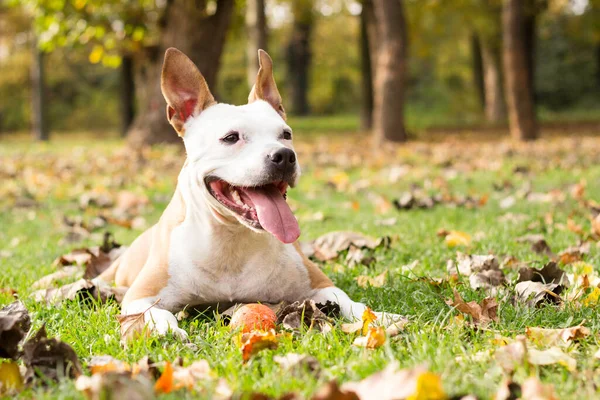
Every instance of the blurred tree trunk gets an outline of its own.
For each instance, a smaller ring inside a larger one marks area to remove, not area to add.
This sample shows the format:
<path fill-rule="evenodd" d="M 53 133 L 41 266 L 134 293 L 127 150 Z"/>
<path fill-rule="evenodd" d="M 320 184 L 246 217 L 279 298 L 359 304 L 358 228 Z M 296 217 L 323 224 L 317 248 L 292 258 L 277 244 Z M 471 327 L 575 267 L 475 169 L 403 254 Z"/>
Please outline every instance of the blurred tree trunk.
<path fill-rule="evenodd" d="M 473 79 L 475 86 L 480 105 L 481 105 L 482 109 L 485 109 L 485 95 L 483 65 L 481 46 L 479 35 L 476 33 L 471 33 L 471 45 L 472 67 Z"/>
<path fill-rule="evenodd" d="M 502 17 L 503 33 L 503 59 L 505 83 L 505 89 L 508 108 L 510 133 L 515 140 L 532 140 L 537 138 L 538 133 L 533 92 L 532 73 L 532 61 L 527 42 L 526 14 L 530 0 L 504 0 Z"/>
<path fill-rule="evenodd" d="M 207 14 L 206 7 L 207 0 L 168 0 L 160 24 L 160 42 L 156 47 L 148 48 L 136 59 L 135 68 L 138 105 L 138 113 L 128 132 L 129 143 L 133 146 L 166 142 L 178 142 L 179 138 L 167 121 L 165 112 L 166 104 L 160 89 L 160 77 L 164 53 L 168 47 L 176 47 L 190 57 L 200 70 L 214 93 L 218 68 L 227 33 L 234 7 L 235 0 L 217 0 L 217 8 L 215 13 L 211 15 Z"/>
<path fill-rule="evenodd" d="M 34 39 L 32 52 L 33 51 L 31 75 L 32 92 L 32 133 L 35 140 L 42 141 L 47 141 L 49 138 L 49 130 L 47 116 L 47 109 L 45 75 L 45 54 L 38 49 L 36 40 Z"/>
<path fill-rule="evenodd" d="M 245 19 L 247 35 L 247 76 L 249 87 L 254 85 L 258 71 L 258 50 L 261 49 L 267 51 L 267 25 L 265 13 L 265 0 L 246 0 L 246 10 Z"/>
<path fill-rule="evenodd" d="M 377 23 L 377 58 L 375 71 L 374 100 L 374 133 L 377 145 L 386 140 L 398 142 L 407 140 L 404 122 L 404 107 L 405 81 L 407 73 L 407 51 L 408 43 L 406 21 L 404 13 L 402 0 L 373 0 L 374 9 Z"/>
<path fill-rule="evenodd" d="M 485 112 L 486 120 L 491 123 L 501 123 L 506 117 L 506 109 L 502 86 L 501 59 L 501 55 L 500 40 L 493 40 L 497 38 L 482 38 L 481 43 L 481 53 L 482 57 L 485 100 Z"/>
<path fill-rule="evenodd" d="M 292 2 L 292 8 L 294 19 L 292 26 L 291 38 L 287 46 L 287 62 L 290 108 L 292 113 L 298 115 L 307 115 L 309 112 L 308 95 L 309 81 L 309 71 L 312 57 L 310 45 L 314 17 L 312 6 L 312 0 L 296 0 Z"/>
<path fill-rule="evenodd" d="M 126 135 L 134 119 L 135 113 L 135 93 L 134 74 L 133 57 L 128 54 L 122 55 L 122 63 L 120 69 L 121 74 L 120 79 L 120 96 L 121 118 L 121 129 L 122 137 Z"/>
<path fill-rule="evenodd" d="M 373 74 L 372 72 L 373 56 L 377 53 L 373 51 L 375 40 L 376 25 L 372 1 L 370 0 L 364 0 L 362 4 L 362 11 L 360 15 L 360 37 L 361 59 L 362 85 L 361 123 L 361 129 L 366 130 L 370 130 L 373 126 L 373 106 L 374 102 L 373 95 Z"/>

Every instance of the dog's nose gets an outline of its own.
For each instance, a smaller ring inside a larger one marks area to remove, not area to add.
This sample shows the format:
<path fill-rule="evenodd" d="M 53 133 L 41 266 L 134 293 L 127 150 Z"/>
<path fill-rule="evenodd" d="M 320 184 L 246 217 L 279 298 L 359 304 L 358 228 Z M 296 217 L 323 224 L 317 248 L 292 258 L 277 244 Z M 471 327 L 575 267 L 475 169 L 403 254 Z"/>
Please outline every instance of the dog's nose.
<path fill-rule="evenodd" d="M 285 148 L 281 148 L 271 153 L 267 157 L 273 164 L 279 168 L 284 169 L 289 166 L 294 165 L 296 161 L 296 157 L 295 153 L 291 149 Z"/>

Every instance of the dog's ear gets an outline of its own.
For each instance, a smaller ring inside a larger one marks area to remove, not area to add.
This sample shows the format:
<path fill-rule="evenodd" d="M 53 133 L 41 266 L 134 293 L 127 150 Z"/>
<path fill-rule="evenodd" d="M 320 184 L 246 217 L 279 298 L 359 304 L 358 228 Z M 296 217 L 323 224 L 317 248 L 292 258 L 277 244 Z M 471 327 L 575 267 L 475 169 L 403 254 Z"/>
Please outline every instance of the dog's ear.
<path fill-rule="evenodd" d="M 273 72 L 272 58 L 263 50 L 259 48 L 258 53 L 259 67 L 256 82 L 252 88 L 248 99 L 248 103 L 251 103 L 257 100 L 263 100 L 267 102 L 281 115 L 283 119 L 286 119 L 285 111 L 282 105 L 282 100 L 276 85 Z"/>
<path fill-rule="evenodd" d="M 204 78 L 194 63 L 182 52 L 174 48 L 170 48 L 166 50 L 161 77 L 161 89 L 164 97 L 167 103 L 167 118 L 180 136 L 184 136 L 184 124 L 189 117 L 199 115 L 203 110 L 216 103 L 212 95 Z"/>

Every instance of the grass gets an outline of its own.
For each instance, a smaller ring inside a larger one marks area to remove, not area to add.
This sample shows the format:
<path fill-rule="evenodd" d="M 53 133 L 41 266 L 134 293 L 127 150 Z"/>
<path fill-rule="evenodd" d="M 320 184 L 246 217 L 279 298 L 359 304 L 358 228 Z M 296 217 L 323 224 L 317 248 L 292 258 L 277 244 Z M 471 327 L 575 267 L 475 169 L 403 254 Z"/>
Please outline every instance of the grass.
<path fill-rule="evenodd" d="M 365 302 L 374 309 L 404 314 L 411 322 L 402 333 L 377 350 L 352 347 L 353 338 L 336 329 L 328 336 L 313 331 L 283 340 L 278 350 L 266 350 L 245 365 L 228 329 L 209 316 L 185 320 L 180 325 L 190 333 L 192 347 L 171 338 L 141 338 L 125 349 L 119 344 L 118 305 L 88 305 L 70 301 L 54 307 L 36 303 L 29 298 L 32 282 L 53 271 L 52 260 L 73 248 L 98 244 L 100 231 L 79 243 L 64 243 L 63 216 L 80 216 L 89 220 L 103 211 L 96 208 L 80 209 L 77 200 L 82 193 L 94 190 L 113 194 L 123 189 L 146 195 L 151 202 L 142 214 L 150 224 L 157 220 L 175 186 L 177 172 L 184 161 L 174 148 L 158 148 L 142 153 L 143 162 L 124 151 L 119 141 L 58 139 L 50 144 L 15 143 L 0 147 L 0 227 L 0 288 L 14 288 L 32 314 L 34 331 L 45 323 L 50 336 L 56 336 L 71 345 L 84 363 L 92 356 L 106 354 L 132 363 L 147 355 L 154 361 L 173 360 L 180 356 L 186 364 L 198 359 L 206 359 L 217 374 L 225 378 L 237 395 L 258 391 L 275 397 L 291 391 L 308 397 L 329 380 L 348 381 L 359 380 L 383 368 L 394 359 L 405 369 L 423 364 L 441 376 L 445 391 L 450 395 L 473 393 L 484 399 L 493 397 L 503 376 L 493 357 L 479 361 L 474 354 L 498 348 L 497 337 L 513 339 L 531 326 L 563 328 L 584 322 L 595 333 L 568 350 L 579 361 L 576 371 L 567 371 L 562 365 L 516 369 L 515 380 L 522 382 L 529 372 L 554 385 L 560 399 L 596 397 L 593 383 L 598 384 L 597 362 L 592 356 L 597 349 L 600 320 L 597 305 L 582 306 L 567 302 L 558 306 L 548 305 L 532 309 L 511 301 L 512 284 L 499 295 L 499 321 L 480 331 L 454 321 L 458 313 L 445 304 L 454 286 L 467 301 L 486 298 L 485 292 L 472 290 L 464 279 L 453 285 L 433 285 L 424 278 L 446 277 L 446 261 L 455 257 L 457 249 L 447 246 L 436 234 L 440 228 L 466 231 L 476 238 L 471 246 L 458 249 L 471 254 L 495 254 L 502 258 L 509 255 L 540 267 L 548 258 L 533 253 L 529 246 L 514 239 L 528 233 L 543 233 L 554 252 L 576 244 L 580 236 L 564 227 L 569 217 L 590 232 L 589 211 L 569 194 L 571 185 L 586 181 L 585 198 L 600 199 L 600 165 L 596 151 L 600 138 L 553 138 L 539 144 L 513 145 L 506 142 L 455 142 L 448 136 L 443 144 L 417 143 L 374 153 L 361 134 L 349 134 L 331 137 L 313 134 L 302 141 L 302 126 L 296 128 L 297 146 L 304 173 L 299 187 L 290 192 L 290 201 L 300 221 L 304 241 L 334 230 L 355 230 L 374 236 L 392 236 L 392 248 L 375 251 L 376 261 L 372 266 L 345 266 L 344 258 L 321 265 L 326 273 L 355 300 Z M 429 191 L 447 190 L 455 195 L 490 196 L 486 205 L 472 209 L 440 205 L 432 209 L 401 211 L 386 208 L 387 203 L 415 184 Z M 305 371 L 291 377 L 274 362 L 272 357 L 292 352 L 316 356 L 323 370 L 319 376 Z M 498 205 L 505 198 L 513 195 L 530 182 L 532 192 L 563 192 L 565 201 L 545 203 L 531 202 L 517 196 L 517 203 L 507 211 Z M 47 388 L 35 387 L 22 393 L 25 398 L 82 398 L 70 380 Z M 388 280 L 382 288 L 360 288 L 355 278 L 360 275 L 374 276 L 388 269 Z M 142 231 L 109 225 L 118 241 L 127 245 Z M 594 243 L 585 261 L 593 265 L 596 275 L 600 270 L 600 248 Z M 211 397 L 206 393 L 176 392 L 164 398 Z M 16 201 L 25 197 L 37 200 L 37 208 L 14 207 Z M 508 213 L 525 215 L 520 222 L 500 222 L 498 218 Z M 14 300 L 9 294 L 0 292 L 0 307 Z M 402 272 L 402 266 L 419 259 L 419 265 L 409 272 Z M 511 182 L 513 189 L 493 189 L 503 181 Z M 397 218 L 393 226 L 380 225 L 381 219 Z M 528 173 L 516 173 L 517 167 L 527 167 Z M 315 219 L 316 212 L 323 212 L 324 220 Z M 403 176 L 396 181 L 389 178 L 395 173 Z M 516 271 L 509 271 L 509 277 L 515 279 Z"/>

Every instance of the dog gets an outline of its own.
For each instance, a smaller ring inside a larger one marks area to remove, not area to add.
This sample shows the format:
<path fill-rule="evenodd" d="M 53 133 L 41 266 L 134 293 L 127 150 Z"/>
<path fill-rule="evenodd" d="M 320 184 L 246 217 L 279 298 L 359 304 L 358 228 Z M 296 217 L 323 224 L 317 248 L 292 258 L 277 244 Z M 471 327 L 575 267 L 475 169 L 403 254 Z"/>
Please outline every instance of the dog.
<path fill-rule="evenodd" d="M 188 306 L 225 303 L 270 303 L 302 301 L 310 298 L 317 303 L 336 302 L 344 318 L 350 320 L 360 319 L 367 306 L 352 300 L 303 254 L 297 241 L 300 231 L 298 223 L 286 201 L 287 190 L 295 186 L 302 172 L 293 146 L 292 129 L 286 123 L 286 114 L 274 79 L 272 60 L 265 51 L 259 49 L 259 71 L 246 105 L 236 106 L 216 102 L 202 74 L 188 57 L 175 48 L 169 48 L 165 55 L 161 78 L 161 89 L 167 103 L 166 117 L 184 142 L 187 158 L 179 175 L 175 193 L 157 224 L 145 231 L 132 244 L 109 268 L 96 279 L 128 287 L 121 305 L 123 315 L 144 313 L 144 322 L 149 329 L 161 335 L 171 332 L 182 339 L 187 338 L 187 333 L 179 327 L 174 313 Z M 397 315 L 377 313 L 388 324 L 397 319 Z"/>

